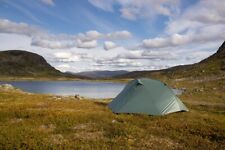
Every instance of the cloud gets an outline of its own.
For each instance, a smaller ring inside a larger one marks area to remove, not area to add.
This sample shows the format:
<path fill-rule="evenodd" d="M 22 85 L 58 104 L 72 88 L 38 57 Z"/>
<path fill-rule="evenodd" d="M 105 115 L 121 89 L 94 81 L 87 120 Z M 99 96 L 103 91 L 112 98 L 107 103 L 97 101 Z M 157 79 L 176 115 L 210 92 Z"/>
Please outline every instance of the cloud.
<path fill-rule="evenodd" d="M 186 60 L 188 61 L 192 61 L 196 62 L 205 58 L 213 54 L 211 53 L 213 52 L 205 51 L 195 51 L 197 52 L 192 52 L 192 53 L 186 56 L 185 57 Z"/>
<path fill-rule="evenodd" d="M 106 38 L 115 40 L 120 39 L 128 39 L 132 37 L 132 34 L 128 31 L 124 30 L 122 31 L 118 31 L 111 33 L 106 34 L 105 37 Z"/>
<path fill-rule="evenodd" d="M 105 11 L 113 12 L 113 0 L 105 0 L 104 2 L 101 0 L 88 0 L 92 5 Z"/>
<path fill-rule="evenodd" d="M 84 41 L 89 41 L 96 40 L 104 36 L 102 35 L 104 34 L 99 33 L 98 31 L 92 30 L 90 31 L 85 32 L 87 33 L 79 33 L 77 37 L 79 40 Z"/>
<path fill-rule="evenodd" d="M 161 37 L 157 37 L 149 39 L 144 39 L 141 45 L 142 47 L 148 49 L 161 48 L 181 46 L 193 44 L 197 45 L 203 43 L 215 41 L 215 42 L 225 40 L 225 17 L 224 19 L 225 10 L 223 9 L 225 6 L 225 1 L 221 1 L 217 0 L 213 1 L 209 0 L 203 0 L 205 1 L 200 1 L 195 5 L 191 6 L 189 9 L 185 9 L 181 14 L 171 18 L 166 27 L 164 35 Z"/>
<path fill-rule="evenodd" d="M 77 46 L 78 48 L 82 48 L 89 49 L 97 47 L 97 41 L 95 40 L 83 42 L 82 41 L 78 39 L 77 42 Z"/>
<path fill-rule="evenodd" d="M 102 57 L 94 59 L 95 63 L 93 64 L 94 66 L 105 67 L 118 68 L 122 69 L 125 68 L 129 70 L 144 70 L 161 69 L 169 67 L 174 65 L 173 63 L 182 59 L 179 55 L 175 53 L 173 55 L 171 52 L 165 51 L 150 51 L 136 50 L 134 51 L 126 51 L 122 53 L 112 56 L 106 57 Z"/>
<path fill-rule="evenodd" d="M 0 19 L 0 33 L 14 33 L 24 35 L 31 36 L 36 35 L 40 35 L 44 33 L 44 31 L 37 27 L 31 26 L 25 23 L 16 23 L 6 19 Z"/>
<path fill-rule="evenodd" d="M 109 50 L 117 47 L 117 45 L 113 42 L 109 41 L 105 41 L 104 44 L 104 48 L 105 50 Z"/>
<path fill-rule="evenodd" d="M 128 39 L 132 37 L 132 34 L 128 31 L 125 30 L 113 32 L 111 33 L 107 33 L 105 34 L 97 32 L 99 31 L 92 30 L 90 31 L 89 31 L 85 33 L 79 33 L 77 37 L 78 38 L 82 41 L 88 41 L 102 39 L 118 40 Z"/>
<path fill-rule="evenodd" d="M 121 53 L 117 55 L 114 59 L 145 59 L 141 56 L 142 52 L 143 51 L 126 51 L 128 52 Z"/>
<path fill-rule="evenodd" d="M 104 34 L 94 30 L 91 30 L 84 33 L 80 33 L 76 35 L 59 34 L 55 35 L 56 34 L 51 34 L 44 30 L 35 26 L 29 25 L 25 23 L 18 23 L 5 19 L 0 19 L 0 33 L 5 33 L 16 34 L 25 35 L 31 37 L 31 44 L 32 46 L 36 46 L 44 48 L 55 49 L 69 49 L 74 47 L 90 49 L 98 46 L 98 40 L 124 40 L 132 37 L 132 34 L 126 30 L 118 31 L 110 33 L 106 33 Z M 108 44 L 105 45 L 109 45 L 109 42 Z"/>
<path fill-rule="evenodd" d="M 80 33 L 77 35 L 54 35 L 46 33 L 45 33 L 40 36 L 34 36 L 32 39 L 31 45 L 35 46 L 44 47 L 42 48 L 59 49 L 72 48 L 74 47 L 88 49 L 94 48 L 98 46 L 98 40 L 105 40 L 109 39 L 116 40 L 124 40 L 132 37 L 132 35 L 130 32 L 123 30 L 125 31 L 117 31 L 112 33 L 108 33 L 104 34 L 94 30 L 90 30 L 92 31 L 88 31 L 85 33 Z M 107 47 L 109 44 L 108 42 Z"/>
<path fill-rule="evenodd" d="M 186 9 L 183 13 L 172 19 L 168 22 L 168 25 L 166 31 L 171 34 L 172 33 L 178 33 L 183 32 L 187 30 L 195 30 L 196 28 L 200 28 L 204 26 L 206 26 L 218 24 L 225 24 L 225 20 L 224 16 L 225 12 L 224 6 L 225 8 L 225 1 L 217 0 L 211 1 L 213 0 L 202 0 L 197 3 L 197 4 L 192 6 L 188 9 Z"/>
<path fill-rule="evenodd" d="M 122 8 L 120 9 L 121 15 L 122 17 L 127 19 L 130 20 L 136 20 L 137 18 L 137 14 L 136 16 L 137 12 L 138 14 L 137 9 L 126 8 Z"/>
<path fill-rule="evenodd" d="M 47 5 L 54 6 L 55 4 L 53 0 L 41 0 L 41 2 Z"/>
<path fill-rule="evenodd" d="M 195 41 L 194 42 L 199 42 L 200 38 L 201 39 L 200 37 L 196 38 L 195 35 L 191 34 L 184 35 L 178 34 L 172 34 L 171 36 L 165 37 L 158 37 L 151 39 L 144 39 L 142 43 L 142 47 L 149 49 L 154 48 L 161 48 L 173 46 L 177 46 L 190 43 L 191 42 L 192 42 L 194 41 L 192 40 L 197 40 Z"/>
<path fill-rule="evenodd" d="M 129 0 L 131 1 L 125 0 L 113 0 L 115 1 L 109 0 L 89 0 L 90 3 L 94 6 L 105 11 L 113 12 L 114 8 L 113 7 L 114 5 L 118 6 L 120 7 L 118 7 L 122 17 L 129 20 L 135 20 L 139 18 L 152 18 L 159 15 L 167 16 L 171 16 L 176 12 L 178 12 L 178 7 L 180 3 L 180 0 L 160 0 L 162 1 L 156 0 Z"/>
<path fill-rule="evenodd" d="M 158 48 L 172 47 L 188 45 L 189 44 L 198 44 L 208 42 L 216 41 L 220 41 L 225 39 L 225 25 L 217 24 L 219 25 L 202 26 L 201 28 L 197 28 L 191 32 L 189 32 L 182 34 L 178 34 L 178 33 L 170 35 L 166 37 L 159 37 L 151 39 L 144 39 L 141 45 L 142 47 L 147 49 Z"/>
<path fill-rule="evenodd" d="M 65 52 L 56 52 L 58 53 L 54 53 L 55 57 L 61 59 L 67 59 L 71 58 L 72 54 L 73 53 Z"/>
<path fill-rule="evenodd" d="M 71 68 L 72 67 L 68 64 L 59 64 L 61 65 L 57 65 L 56 68 L 57 69 L 58 69 L 64 72 L 70 70 Z"/>
<path fill-rule="evenodd" d="M 71 41 L 67 40 L 62 41 L 56 40 L 52 41 L 40 38 L 32 38 L 31 44 L 32 46 L 36 46 L 44 48 L 57 49 L 67 49 L 75 47 L 76 45 L 75 41 Z"/>
<path fill-rule="evenodd" d="M 135 62 L 131 60 L 127 59 L 99 59 L 99 61 L 98 59 L 94 65 L 97 66 L 106 66 L 117 67 L 121 68 L 132 67 L 140 67 L 144 65 L 142 63 L 137 61 Z"/>
<path fill-rule="evenodd" d="M 168 45 L 169 41 L 168 42 L 169 39 L 158 37 L 157 38 L 149 39 L 144 39 L 142 43 L 142 46 L 145 48 L 156 48 L 163 47 Z"/>
<path fill-rule="evenodd" d="M 131 60 L 133 59 L 134 61 L 140 59 L 145 60 L 143 59 L 150 60 L 165 60 L 169 61 L 170 60 L 174 60 L 178 59 L 179 56 L 177 54 L 166 51 L 143 51 L 137 50 L 139 51 L 128 51 L 125 53 L 118 54 L 114 59 L 131 59 Z"/>
<path fill-rule="evenodd" d="M 167 60 L 165 61 L 173 60 L 177 60 L 179 56 L 174 53 L 173 53 L 166 51 L 144 51 L 141 56 L 143 56 L 141 57 L 145 59 L 160 60 Z"/>
<path fill-rule="evenodd" d="M 66 63 L 71 62 L 77 62 L 83 60 L 88 59 L 91 57 L 89 56 L 85 53 L 81 53 L 69 52 L 57 52 L 53 54 L 54 60 L 54 61 L 59 62 L 64 62 L 64 63 L 68 62 Z"/>

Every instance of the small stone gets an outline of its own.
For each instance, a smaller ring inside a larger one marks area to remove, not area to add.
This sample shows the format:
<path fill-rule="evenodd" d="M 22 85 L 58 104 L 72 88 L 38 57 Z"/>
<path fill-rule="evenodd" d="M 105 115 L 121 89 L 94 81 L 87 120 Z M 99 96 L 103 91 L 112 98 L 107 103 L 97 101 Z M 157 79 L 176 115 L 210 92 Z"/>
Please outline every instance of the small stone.
<path fill-rule="evenodd" d="M 116 123 L 117 121 L 116 120 L 112 120 L 112 123 Z"/>
<path fill-rule="evenodd" d="M 80 97 L 77 93 L 75 96 L 75 99 L 81 100 L 82 99 L 81 96 Z"/>

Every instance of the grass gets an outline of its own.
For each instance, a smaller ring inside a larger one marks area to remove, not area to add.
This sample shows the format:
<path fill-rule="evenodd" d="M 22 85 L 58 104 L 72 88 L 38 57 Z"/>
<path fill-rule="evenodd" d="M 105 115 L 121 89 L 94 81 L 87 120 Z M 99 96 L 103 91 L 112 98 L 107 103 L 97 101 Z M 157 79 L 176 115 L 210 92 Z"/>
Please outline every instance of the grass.
<path fill-rule="evenodd" d="M 0 149 L 92 149 L 224 149 L 225 141 L 225 83 L 224 79 L 209 81 L 192 81 L 188 80 L 176 81 L 167 81 L 168 84 L 174 87 L 181 88 L 185 87 L 187 90 L 180 97 L 190 110 L 189 112 L 174 113 L 166 116 L 155 116 L 128 114 L 123 114 L 117 115 L 113 113 L 108 109 L 107 104 L 110 100 L 99 101 L 90 99 L 82 100 L 77 100 L 72 97 L 63 97 L 48 95 L 29 94 L 16 90 L 11 91 L 0 89 Z"/>

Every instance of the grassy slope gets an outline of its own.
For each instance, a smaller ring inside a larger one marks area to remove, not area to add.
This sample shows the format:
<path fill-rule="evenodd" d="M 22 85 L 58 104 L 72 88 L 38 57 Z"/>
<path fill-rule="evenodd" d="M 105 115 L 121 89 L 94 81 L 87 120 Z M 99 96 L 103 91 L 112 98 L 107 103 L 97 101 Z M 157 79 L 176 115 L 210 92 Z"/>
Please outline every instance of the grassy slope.
<path fill-rule="evenodd" d="M 61 72 L 57 70 L 47 63 L 45 59 L 41 56 L 34 53 L 29 52 L 25 51 L 15 50 L 10 50 L 8 51 L 4 51 L 0 52 L 0 75 L 5 76 L 35 76 L 60 76 L 61 74 Z"/>
<path fill-rule="evenodd" d="M 176 113 L 169 115 L 160 117 L 154 116 L 125 114 L 119 115 L 113 114 L 107 107 L 107 101 L 103 102 L 90 100 L 76 100 L 72 97 L 59 97 L 44 95 L 27 94 L 16 91 L 0 91 L 0 149 L 83 149 L 224 149 L 225 141 L 225 92 L 225 79 L 207 81 L 197 80 L 193 81 L 181 80 L 180 81 L 170 80 L 169 84 L 174 87 L 186 87 L 187 91 L 180 97 L 190 110 L 190 112 L 184 113 Z"/>
<path fill-rule="evenodd" d="M 12 80 L 17 79 L 21 80 L 26 79 L 41 79 L 39 78 L 48 79 L 72 79 L 85 78 L 83 77 L 69 74 L 63 73 L 53 67 L 41 56 L 37 54 L 26 51 L 18 50 L 9 50 L 7 51 L 1 51 L 0 54 L 0 80 Z"/>

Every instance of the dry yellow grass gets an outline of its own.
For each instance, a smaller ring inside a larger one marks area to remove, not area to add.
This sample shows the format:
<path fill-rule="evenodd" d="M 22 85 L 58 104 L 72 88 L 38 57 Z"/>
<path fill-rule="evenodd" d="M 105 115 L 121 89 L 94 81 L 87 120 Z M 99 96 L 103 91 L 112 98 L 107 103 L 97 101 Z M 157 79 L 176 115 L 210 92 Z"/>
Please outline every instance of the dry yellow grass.
<path fill-rule="evenodd" d="M 185 81 L 181 81 L 177 82 L 173 81 L 168 82 L 171 86 L 180 88 L 185 86 L 187 90 L 181 97 L 182 101 L 187 105 L 190 110 L 189 112 L 176 113 L 164 116 L 153 116 L 129 114 L 124 114 L 118 115 L 114 114 L 108 109 L 107 104 L 109 100 L 102 101 L 86 100 L 77 100 L 72 97 L 59 97 L 47 95 L 29 94 L 20 91 L 8 90 L 0 90 L 0 149 L 92 149 L 224 149 L 225 141 L 225 94 L 224 79 L 214 81 L 201 82 Z"/>

